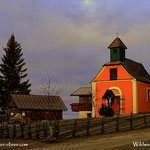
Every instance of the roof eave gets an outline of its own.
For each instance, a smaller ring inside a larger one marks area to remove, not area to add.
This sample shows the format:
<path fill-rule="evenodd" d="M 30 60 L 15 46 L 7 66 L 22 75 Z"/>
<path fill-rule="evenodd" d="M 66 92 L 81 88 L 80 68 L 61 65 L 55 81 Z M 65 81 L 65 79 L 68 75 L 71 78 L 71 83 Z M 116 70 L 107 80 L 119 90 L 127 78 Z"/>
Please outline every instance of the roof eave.
<path fill-rule="evenodd" d="M 36 111 L 34 110 L 47 111 L 67 111 L 69 109 L 65 108 L 67 109 L 37 109 L 25 108 L 17 108 L 25 111 L 25 110 L 29 110 Z"/>
<path fill-rule="evenodd" d="M 69 96 L 91 96 L 93 94 L 72 94 Z"/>
<path fill-rule="evenodd" d="M 150 84 L 150 80 L 149 82 L 147 81 L 145 81 L 138 79 L 135 80 L 139 81 L 143 83 Z"/>
<path fill-rule="evenodd" d="M 120 47 L 121 48 L 127 49 L 127 47 L 125 46 L 111 46 L 111 44 L 108 48 L 108 49 Z"/>
<path fill-rule="evenodd" d="M 120 65 L 124 65 L 120 63 L 118 64 L 105 64 L 102 66 L 113 66 Z"/>

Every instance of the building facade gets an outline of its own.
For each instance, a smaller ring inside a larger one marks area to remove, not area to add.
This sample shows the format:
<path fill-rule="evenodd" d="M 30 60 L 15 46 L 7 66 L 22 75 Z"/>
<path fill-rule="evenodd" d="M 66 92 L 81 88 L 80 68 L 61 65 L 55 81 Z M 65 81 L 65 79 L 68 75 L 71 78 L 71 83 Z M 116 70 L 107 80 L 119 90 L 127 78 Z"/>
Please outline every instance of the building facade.
<path fill-rule="evenodd" d="M 121 39 L 117 37 L 110 45 L 108 48 L 110 49 L 110 61 L 102 66 L 102 68 L 96 76 L 91 82 L 92 86 L 92 91 L 91 89 L 92 97 L 92 107 L 91 116 L 94 117 L 99 117 L 99 111 L 100 109 L 102 104 L 111 106 L 115 113 L 118 113 L 123 115 L 133 113 L 139 113 L 150 112 L 150 76 L 142 64 L 127 58 L 126 57 L 126 50 L 127 48 L 121 40 Z M 86 116 L 88 115 L 84 115 L 82 116 Z"/>
<path fill-rule="evenodd" d="M 22 116 L 27 119 L 34 120 L 59 120 L 63 119 L 63 111 L 67 111 L 67 109 L 61 98 L 58 96 L 52 96 L 34 95 L 29 95 L 15 94 L 11 94 L 11 95 L 7 103 L 6 109 L 9 116 L 16 116 L 14 115 L 19 114 Z"/>
<path fill-rule="evenodd" d="M 82 87 L 80 88 L 71 94 L 71 96 L 79 96 L 79 103 L 75 103 L 71 104 L 72 111 L 77 112 L 79 112 L 79 118 L 88 118 L 86 117 L 91 118 L 92 116 L 92 88 L 90 87 Z"/>

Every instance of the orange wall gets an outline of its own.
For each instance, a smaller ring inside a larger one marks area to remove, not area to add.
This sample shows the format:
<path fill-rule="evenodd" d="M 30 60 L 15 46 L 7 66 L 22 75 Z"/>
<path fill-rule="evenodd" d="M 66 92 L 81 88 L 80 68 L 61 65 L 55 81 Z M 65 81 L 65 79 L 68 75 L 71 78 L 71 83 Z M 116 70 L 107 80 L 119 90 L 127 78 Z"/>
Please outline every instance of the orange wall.
<path fill-rule="evenodd" d="M 96 85 L 96 92 L 95 96 L 96 95 L 95 99 L 96 103 L 96 117 L 100 116 L 98 112 L 101 106 L 102 102 L 102 98 L 104 95 L 107 89 L 111 88 L 112 87 L 117 87 L 121 90 L 122 94 L 122 95 L 124 99 L 122 103 L 124 104 L 125 110 L 122 111 L 122 114 L 131 114 L 129 113 L 133 112 L 133 88 L 132 81 L 111 81 L 107 82 L 97 82 Z M 103 103 L 105 103 L 105 100 L 103 100 Z"/>
<path fill-rule="evenodd" d="M 137 89 L 138 103 L 138 111 L 139 113 L 144 112 L 150 112 L 150 102 L 147 101 L 147 88 L 150 88 L 150 85 L 148 84 L 143 83 L 139 82 L 137 82 Z"/>
<path fill-rule="evenodd" d="M 133 77 L 129 75 L 127 71 L 120 65 L 115 65 L 117 66 L 107 66 L 106 68 L 106 66 L 102 69 L 100 74 L 98 76 L 95 81 L 103 81 L 110 80 L 110 69 L 115 68 L 117 68 L 117 78 L 118 80 L 125 79 L 132 79 Z"/>

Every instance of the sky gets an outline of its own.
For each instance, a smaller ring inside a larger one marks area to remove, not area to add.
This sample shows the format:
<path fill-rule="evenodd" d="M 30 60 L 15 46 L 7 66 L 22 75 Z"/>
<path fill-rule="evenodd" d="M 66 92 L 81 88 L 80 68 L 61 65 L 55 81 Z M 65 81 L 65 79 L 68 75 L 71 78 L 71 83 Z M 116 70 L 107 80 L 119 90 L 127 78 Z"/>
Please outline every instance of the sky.
<path fill-rule="evenodd" d="M 25 59 L 28 75 L 27 79 L 29 79 L 32 85 L 31 88 L 31 94 L 43 94 L 39 89 L 43 78 L 45 78 L 47 73 L 51 74 L 56 78 L 58 83 L 67 85 L 65 90 L 61 96 L 68 109 L 68 111 L 64 113 L 64 119 L 74 118 L 78 118 L 78 113 L 71 112 L 70 104 L 73 103 L 78 102 L 78 97 L 71 97 L 70 94 L 80 87 L 90 86 L 90 82 L 96 75 L 102 67 L 102 65 L 109 61 L 109 49 L 107 48 L 116 37 L 118 32 L 121 39 L 127 47 L 126 53 L 126 57 L 142 63 L 150 74 L 150 4 L 149 0 L 102 0 L 44 0 L 0 0 L 0 57 L 2 57 L 4 53 L 2 47 L 6 47 L 6 44 L 12 33 L 14 33 L 16 40 L 21 44 L 23 52 L 23 58 Z"/>

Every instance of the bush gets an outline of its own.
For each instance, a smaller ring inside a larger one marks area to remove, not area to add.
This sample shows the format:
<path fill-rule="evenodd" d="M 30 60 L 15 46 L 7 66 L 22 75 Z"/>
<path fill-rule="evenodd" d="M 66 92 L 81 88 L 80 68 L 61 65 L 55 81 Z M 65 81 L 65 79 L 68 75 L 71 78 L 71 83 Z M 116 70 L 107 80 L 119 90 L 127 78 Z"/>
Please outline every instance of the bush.
<path fill-rule="evenodd" d="M 114 114 L 114 112 L 112 108 L 110 107 L 106 107 L 105 116 L 108 117 L 106 116 L 112 117 Z"/>
<path fill-rule="evenodd" d="M 102 104 L 100 109 L 99 112 L 100 115 L 103 116 L 108 117 L 106 116 L 112 117 L 114 114 L 114 112 L 112 108 L 110 107 L 108 107 L 103 104 Z"/>
<path fill-rule="evenodd" d="M 102 103 L 100 110 L 99 109 L 99 114 L 102 116 L 104 116 L 106 111 L 106 106 L 103 104 Z"/>

